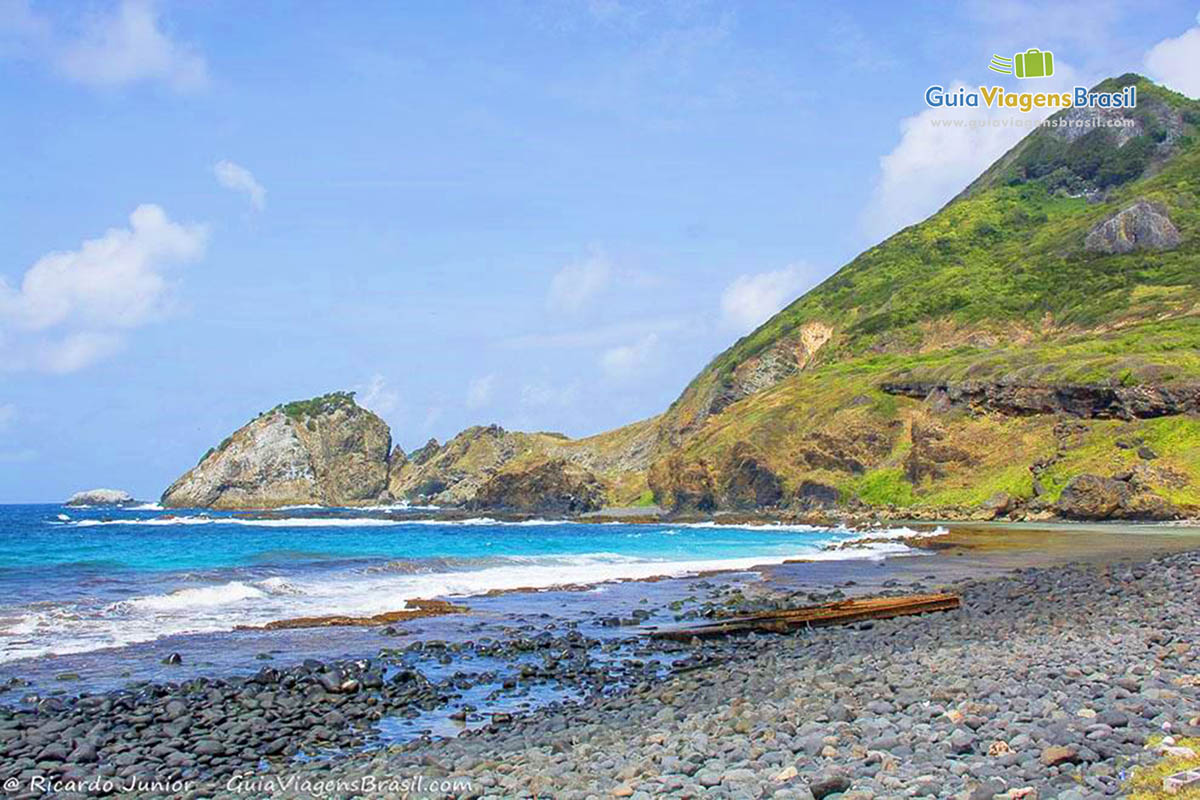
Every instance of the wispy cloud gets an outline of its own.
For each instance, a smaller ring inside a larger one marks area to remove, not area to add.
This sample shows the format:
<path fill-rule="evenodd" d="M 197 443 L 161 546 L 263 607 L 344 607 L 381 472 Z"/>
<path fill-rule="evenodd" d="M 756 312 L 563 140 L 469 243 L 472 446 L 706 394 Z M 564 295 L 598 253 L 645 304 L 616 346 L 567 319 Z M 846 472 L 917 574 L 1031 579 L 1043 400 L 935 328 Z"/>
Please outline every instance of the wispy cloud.
<path fill-rule="evenodd" d="M 601 355 L 599 363 L 607 376 L 617 379 L 627 379 L 654 367 L 660 363 L 663 353 L 659 336 L 651 333 L 634 342 L 607 349 Z"/>
<path fill-rule="evenodd" d="M 602 256 L 595 256 L 584 261 L 568 265 L 559 270 L 551 280 L 546 302 L 549 310 L 561 313 L 573 313 L 581 310 L 596 298 L 608 287 L 612 272 L 611 267 L 607 259 Z"/>
<path fill-rule="evenodd" d="M 379 373 L 375 373 L 366 384 L 358 388 L 356 395 L 356 402 L 363 407 L 381 415 L 387 415 L 397 410 L 400 405 L 400 396 L 398 391 L 390 387 L 385 377 Z"/>
<path fill-rule="evenodd" d="M 221 186 L 247 196 L 255 210 L 260 211 L 265 208 L 266 196 L 266 190 L 262 185 L 248 169 L 231 161 L 223 160 L 216 163 L 213 168 L 214 175 Z"/>
<path fill-rule="evenodd" d="M 485 407 L 491 402 L 495 380 L 494 373 L 471 380 L 468 385 L 466 400 L 467 407 L 473 409 Z"/>
<path fill-rule="evenodd" d="M 1200 14 L 1197 14 L 1197 27 L 1190 28 L 1177 37 L 1164 39 L 1151 48 L 1145 56 L 1145 67 L 1151 77 L 1168 87 L 1194 98 L 1200 97 Z"/>
<path fill-rule="evenodd" d="M 521 405 L 533 408 L 560 407 L 572 407 L 578 399 L 579 389 L 579 382 L 557 383 L 541 380 L 534 380 L 525 383 L 521 389 Z"/>
<path fill-rule="evenodd" d="M 953 197 L 1031 130 L 1023 125 L 993 124 L 1020 118 L 1020 122 L 1033 124 L 1049 116 L 1055 109 L 1036 109 L 1030 113 L 1019 113 L 1009 108 L 981 107 L 929 107 L 901 121 L 899 142 L 892 151 L 880 158 L 880 172 L 870 200 L 862 218 L 863 230 L 873 239 L 881 239 L 930 215 Z M 1073 66 L 1058 59 L 1054 77 L 1043 82 L 1038 88 L 1047 91 L 1066 91 L 1078 83 L 1088 81 Z M 959 79 L 947 85 L 946 90 L 952 93 L 961 88 L 974 89 Z"/>
<path fill-rule="evenodd" d="M 721 313 L 723 322 L 729 327 L 743 333 L 751 331 L 776 313 L 801 294 L 812 284 L 811 272 L 798 265 L 792 265 L 781 269 L 754 274 L 745 274 L 738 277 L 723 291 L 721 298 Z"/>
<path fill-rule="evenodd" d="M 664 334 L 679 331 L 686 327 L 685 321 L 678 319 L 650 319 L 616 323 L 574 330 L 520 335 L 499 341 L 499 345 L 504 348 L 520 350 L 531 349 L 567 349 L 601 347 L 623 342 L 652 333 Z"/>
<path fill-rule="evenodd" d="M 49 253 L 26 271 L 18 288 L 12 288 L 0 278 L 0 367 L 11 369 L 38 369 L 56 372 L 72 372 L 114 354 L 122 345 L 127 332 L 162 318 L 169 312 L 171 294 L 167 270 L 174 265 L 197 260 L 203 255 L 208 234 L 204 226 L 174 223 L 158 205 L 141 205 L 131 213 L 129 228 L 112 228 L 99 238 L 84 241 L 77 250 Z"/>
<path fill-rule="evenodd" d="M 176 39 L 166 30 L 156 0 L 121 0 L 101 10 L 80 14 L 78 8 L 67 6 L 73 15 L 56 18 L 34 11 L 27 0 L 0 0 L 0 57 L 41 60 L 69 81 L 98 88 L 115 88 L 141 83 L 158 83 L 181 93 L 205 88 L 209 80 L 206 60 L 196 47 Z"/>
<path fill-rule="evenodd" d="M 10 402 L 5 404 L 0 404 L 0 432 L 7 430 L 17 418 L 17 409 L 15 405 Z"/>

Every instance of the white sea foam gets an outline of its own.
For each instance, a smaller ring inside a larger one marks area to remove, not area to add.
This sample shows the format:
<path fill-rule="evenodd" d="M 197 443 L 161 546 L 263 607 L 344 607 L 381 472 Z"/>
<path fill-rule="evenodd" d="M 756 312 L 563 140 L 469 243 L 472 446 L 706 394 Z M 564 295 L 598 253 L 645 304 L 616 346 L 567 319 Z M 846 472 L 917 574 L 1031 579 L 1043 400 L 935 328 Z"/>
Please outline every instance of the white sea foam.
<path fill-rule="evenodd" d="M 822 560 L 879 559 L 913 552 L 901 542 L 874 542 L 837 550 L 823 550 L 819 544 L 799 545 L 789 554 L 670 561 L 648 559 L 604 551 L 574 555 L 536 555 L 493 558 L 482 568 L 422 573 L 358 568 L 323 574 L 220 582 L 131 598 L 95 610 L 69 605 L 23 609 L 18 619 L 0 621 L 0 662 L 52 653 L 65 654 L 126 645 L 176 634 L 221 632 L 287 618 L 329 615 L 368 616 L 403 608 L 408 599 L 440 597 L 468 598 L 490 592 L 522 589 L 543 590 L 570 585 L 600 586 L 616 581 L 693 575 L 710 571 L 748 572 L 752 567 L 775 565 L 791 559 Z"/>
<path fill-rule="evenodd" d="M 260 589 L 242 581 L 234 581 L 226 583 L 203 587 L 181 589 L 165 594 L 140 597 L 111 604 L 107 609 L 111 614 L 127 614 L 141 612 L 172 612 L 206 607 L 221 606 L 264 597 L 265 593 Z"/>
<path fill-rule="evenodd" d="M 393 526 L 407 523 L 402 520 L 367 517 L 311 517 L 260 518 L 195 516 L 185 515 L 135 519 L 83 519 L 74 521 L 69 524 L 82 527 L 128 525 L 133 526 L 200 525 L 225 524 L 258 527 L 364 527 Z"/>

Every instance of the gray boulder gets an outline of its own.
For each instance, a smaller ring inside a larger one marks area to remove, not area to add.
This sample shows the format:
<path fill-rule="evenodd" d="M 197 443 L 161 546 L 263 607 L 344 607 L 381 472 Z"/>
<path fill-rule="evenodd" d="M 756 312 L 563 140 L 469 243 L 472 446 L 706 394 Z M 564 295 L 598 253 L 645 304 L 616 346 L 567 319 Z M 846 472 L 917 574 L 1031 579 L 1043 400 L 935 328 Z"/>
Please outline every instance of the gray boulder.
<path fill-rule="evenodd" d="M 1122 254 L 1142 250 L 1169 250 L 1177 248 L 1181 241 L 1180 234 L 1167 215 L 1163 207 L 1141 200 L 1095 226 L 1085 238 L 1085 251 L 1106 254 Z"/>

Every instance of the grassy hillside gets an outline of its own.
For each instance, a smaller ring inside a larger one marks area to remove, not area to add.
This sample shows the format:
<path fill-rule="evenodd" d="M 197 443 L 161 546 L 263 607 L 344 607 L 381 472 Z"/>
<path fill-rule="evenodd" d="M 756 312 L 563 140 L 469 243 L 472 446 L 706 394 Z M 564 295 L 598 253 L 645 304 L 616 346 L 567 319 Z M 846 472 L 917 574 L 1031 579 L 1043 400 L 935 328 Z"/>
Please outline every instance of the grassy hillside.
<path fill-rule="evenodd" d="M 762 509 L 793 511 L 847 507 L 911 515 L 1122 518 L 1165 518 L 1200 509 L 1200 103 L 1128 74 L 1097 86 L 1103 92 L 1137 84 L 1138 108 L 1119 110 L 1068 109 L 1051 118 L 1057 125 L 1035 129 L 936 214 L 872 247 L 711 361 L 663 415 L 584 439 L 477 426 L 448 441 L 387 458 L 388 492 L 393 498 L 470 506 L 478 496 L 504 508 L 506 491 L 521 491 L 520 508 L 536 510 L 538 487 L 548 487 L 545 508 L 576 507 L 575 491 L 602 489 L 607 505 L 661 505 L 678 510 Z M 294 420 L 354 403 L 347 395 L 335 395 L 281 407 Z M 1121 125 L 1082 126 L 1095 118 Z"/>
<path fill-rule="evenodd" d="M 909 353 L 976 343 L 1041 343 L 1068 333 L 1156 318 L 1161 314 L 1190 313 L 1200 290 L 1200 276 L 1196 269 L 1200 151 L 1195 140 L 1200 104 L 1139 80 L 1139 103 L 1146 105 L 1158 100 L 1168 109 L 1182 108 L 1183 130 L 1154 145 L 1170 156 L 1153 175 L 1104 188 L 1103 196 L 1072 195 L 1047 174 L 1037 179 L 1023 179 L 1008 162 L 1026 163 L 1031 154 L 1053 149 L 1042 142 L 1060 143 L 1053 132 L 1038 129 L 984 175 L 979 185 L 924 222 L 905 229 L 864 253 L 716 358 L 685 391 L 678 404 L 687 407 L 709 384 L 729 382 L 740 365 L 785 342 L 807 323 L 820 320 L 832 325 L 837 332 L 819 356 L 822 364 L 880 352 Z M 1163 204 L 1186 244 L 1174 252 L 1109 256 L 1085 252 L 1083 240 L 1092 227 L 1137 198 Z M 1131 145 L 1107 146 L 1114 154 Z"/>
<path fill-rule="evenodd" d="M 1060 130 L 1037 129 L 937 214 L 873 247 L 713 360 L 693 381 L 664 417 L 663 448 L 673 451 L 672 471 L 702 462 L 686 479 L 694 483 L 708 473 L 719 507 L 733 448 L 750 446 L 763 466 L 778 477 L 784 497 L 795 498 L 806 481 L 835 489 L 841 502 L 910 507 L 976 506 L 1002 491 L 1025 499 L 1037 496 L 1050 504 L 1072 476 L 1090 472 L 1113 475 L 1136 466 L 1158 470 L 1141 476 L 1156 492 L 1180 503 L 1200 504 L 1197 441 L 1178 433 L 1195 424 L 1191 418 L 1085 421 L 1066 443 L 1055 432 L 1062 415 L 1012 416 L 958 410 L 937 415 L 919 400 L 882 394 L 879 387 L 892 380 L 1143 386 L 1168 386 L 1200 381 L 1200 239 L 1200 149 L 1196 142 L 1200 103 L 1126 75 L 1097 87 L 1106 90 L 1137 82 L 1140 94 L 1132 128 L 1099 128 L 1069 141 Z M 1089 232 L 1122 210 L 1144 201 L 1168 217 L 1182 240 L 1176 249 L 1107 253 L 1084 246 Z M 957 457 L 932 470 L 913 469 L 912 451 L 924 425 L 938 431 L 933 453 Z M 1120 438 L 1156 444 L 1153 461 L 1114 444 Z M 668 504 L 677 488 L 664 476 L 655 488 Z M 804 340 L 818 324 L 825 331 L 815 352 Z M 864 452 L 864 435 L 876 443 Z"/>

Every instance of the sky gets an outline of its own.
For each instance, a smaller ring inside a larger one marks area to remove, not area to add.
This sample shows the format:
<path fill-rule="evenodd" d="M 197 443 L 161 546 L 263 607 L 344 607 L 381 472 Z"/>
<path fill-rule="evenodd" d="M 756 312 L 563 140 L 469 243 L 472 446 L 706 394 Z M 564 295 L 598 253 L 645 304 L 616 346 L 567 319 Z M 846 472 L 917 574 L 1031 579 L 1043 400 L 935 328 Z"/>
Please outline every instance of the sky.
<path fill-rule="evenodd" d="M 1056 74 L 1036 88 L 1091 84 L 1133 70 L 1192 96 L 1200 96 L 1200 22 L 1195 4 L 1169 2 L 943 3 L 809 3 L 597 0 L 337 3 L 0 0 L 0 502 L 57 501 L 78 490 L 106 485 L 152 499 L 211 446 L 258 413 L 279 403 L 345 388 L 389 422 L 396 443 L 408 450 L 476 423 L 585 436 L 659 413 L 713 356 L 871 245 L 933 212 L 1021 137 L 1013 127 L 937 128 L 937 117 L 1004 117 L 1005 111 L 927 109 L 925 87 L 1021 83 L 986 70 L 989 58 L 1037 47 L 1055 52 Z"/>

